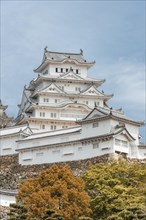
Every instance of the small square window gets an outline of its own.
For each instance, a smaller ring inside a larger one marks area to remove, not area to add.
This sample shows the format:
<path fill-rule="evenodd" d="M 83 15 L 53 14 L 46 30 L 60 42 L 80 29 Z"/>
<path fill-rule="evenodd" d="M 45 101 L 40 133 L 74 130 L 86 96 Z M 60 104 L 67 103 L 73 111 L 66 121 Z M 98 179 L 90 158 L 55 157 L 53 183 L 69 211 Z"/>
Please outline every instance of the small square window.
<path fill-rule="evenodd" d="M 51 113 L 51 118 L 56 118 L 57 114 L 55 113 Z"/>
<path fill-rule="evenodd" d="M 93 149 L 99 148 L 99 143 L 93 143 Z"/>
<path fill-rule="evenodd" d="M 80 87 L 77 87 L 76 86 L 75 91 L 79 91 L 80 93 Z"/>
<path fill-rule="evenodd" d="M 51 130 L 56 130 L 56 125 L 51 125 Z"/>
<path fill-rule="evenodd" d="M 94 122 L 93 124 L 93 128 L 100 126 L 99 125 L 99 123 L 98 122 Z"/>
<path fill-rule="evenodd" d="M 45 125 L 43 124 L 44 125 L 40 125 L 40 129 L 45 129 Z"/>
<path fill-rule="evenodd" d="M 40 112 L 40 117 L 45 117 L 45 112 Z"/>

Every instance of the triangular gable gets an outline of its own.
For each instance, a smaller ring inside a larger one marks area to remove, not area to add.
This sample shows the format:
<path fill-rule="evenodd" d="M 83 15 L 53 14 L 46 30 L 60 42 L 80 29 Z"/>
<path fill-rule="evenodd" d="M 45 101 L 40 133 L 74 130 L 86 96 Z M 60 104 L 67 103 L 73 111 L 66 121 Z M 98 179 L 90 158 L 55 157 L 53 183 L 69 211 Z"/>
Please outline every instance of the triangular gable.
<path fill-rule="evenodd" d="M 85 80 L 83 78 L 71 71 L 67 73 L 59 77 L 59 78 L 64 79 L 68 79 L 81 80 Z"/>
<path fill-rule="evenodd" d="M 66 103 L 68 104 L 64 105 L 63 109 L 69 109 L 73 107 L 74 109 L 74 107 L 79 111 L 83 110 L 87 110 L 89 113 L 90 109 L 87 105 L 86 105 L 79 103 Z M 77 106 L 77 107 L 76 108 L 76 106 Z"/>
<path fill-rule="evenodd" d="M 108 114 L 103 111 L 100 110 L 96 108 L 95 108 L 84 118 L 82 119 L 84 120 L 88 120 L 93 118 L 104 117 L 102 116 L 107 116 Z"/>
<path fill-rule="evenodd" d="M 81 93 L 81 94 L 86 95 L 91 95 L 94 96 L 92 95 L 99 96 L 105 96 L 100 92 L 93 86 L 90 87 L 82 92 Z"/>
<path fill-rule="evenodd" d="M 31 135 L 33 133 L 30 127 L 29 126 L 28 124 L 26 128 L 25 126 L 25 128 L 21 130 L 22 134 L 27 135 Z"/>
<path fill-rule="evenodd" d="M 38 92 L 46 93 L 44 92 L 49 93 L 64 93 L 64 91 L 58 87 L 55 83 L 51 83 L 50 85 Z"/>
<path fill-rule="evenodd" d="M 128 130 L 124 127 L 123 129 L 116 133 L 115 133 L 114 137 L 115 135 L 116 137 L 120 135 L 124 135 L 128 141 L 135 141 L 135 138 L 130 134 Z"/>

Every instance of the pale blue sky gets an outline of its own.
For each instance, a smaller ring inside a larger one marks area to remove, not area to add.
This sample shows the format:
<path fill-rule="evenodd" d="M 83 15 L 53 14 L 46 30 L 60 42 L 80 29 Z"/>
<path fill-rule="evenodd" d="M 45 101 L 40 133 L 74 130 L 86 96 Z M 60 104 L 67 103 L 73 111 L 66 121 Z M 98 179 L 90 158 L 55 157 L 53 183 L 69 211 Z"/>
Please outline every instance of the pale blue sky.
<path fill-rule="evenodd" d="M 47 45 L 49 50 L 56 51 L 77 52 L 82 48 L 86 59 L 96 61 L 95 65 L 89 72 L 89 76 L 102 79 L 106 79 L 106 83 L 100 88 L 109 94 L 114 93 L 114 98 L 108 103 L 112 106 L 116 108 L 122 107 L 126 115 L 135 120 L 146 120 L 145 115 L 146 107 L 145 98 L 145 42 L 146 38 L 145 33 L 145 1 L 107 1 L 30 1 L 2 1 L 1 2 L 1 92 L 1 96 L 3 103 L 8 104 L 9 108 L 7 112 L 11 115 L 17 115 L 18 110 L 17 106 L 20 102 L 24 85 L 27 85 L 31 79 L 37 77 L 33 70 L 42 63 L 43 49 Z M 143 127 L 141 130 L 143 137 L 146 132 Z"/>

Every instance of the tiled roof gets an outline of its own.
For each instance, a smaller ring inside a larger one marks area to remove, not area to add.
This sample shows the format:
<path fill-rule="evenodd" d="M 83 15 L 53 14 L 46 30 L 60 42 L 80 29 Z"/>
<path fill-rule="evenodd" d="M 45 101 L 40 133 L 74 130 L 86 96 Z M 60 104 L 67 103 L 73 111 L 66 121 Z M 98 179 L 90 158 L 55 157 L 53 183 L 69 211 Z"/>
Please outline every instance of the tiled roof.
<path fill-rule="evenodd" d="M 61 135 L 68 134 L 75 132 L 77 132 L 81 130 L 81 127 L 79 126 L 77 127 L 73 127 L 65 129 L 57 130 L 53 131 L 49 131 L 43 132 L 34 133 L 31 135 L 22 140 L 20 140 L 20 142 L 22 141 L 35 139 L 38 138 L 49 137 Z"/>
<path fill-rule="evenodd" d="M 22 131 L 23 131 L 28 128 L 28 125 L 25 124 L 25 125 L 14 126 L 5 128 L 4 129 L 0 129 L 0 136 L 10 135 L 18 133 Z"/>
<path fill-rule="evenodd" d="M 50 63 L 58 62 L 62 63 L 66 61 L 67 60 L 69 60 L 76 63 L 81 64 L 88 65 L 86 66 L 90 67 L 96 62 L 94 61 L 91 62 L 84 59 L 82 49 L 80 53 L 69 53 L 61 52 L 57 52 L 47 51 L 45 48 L 45 50 L 42 62 L 40 66 L 33 71 L 35 72 L 39 72 L 41 71 L 46 67 L 47 63 L 52 62 Z"/>
<path fill-rule="evenodd" d="M 81 120 L 77 121 L 78 124 L 86 123 L 91 121 L 94 120 L 99 120 L 97 121 L 102 120 L 109 119 L 111 118 L 125 123 L 128 122 L 126 123 L 134 124 L 138 126 L 140 126 L 144 125 L 144 122 L 140 121 L 136 121 L 129 119 L 123 114 L 124 115 L 116 114 L 117 113 L 110 109 L 107 111 L 103 111 L 97 108 L 100 108 L 98 107 L 97 107 L 93 109 L 86 117 Z M 98 111 L 92 115 L 91 115 L 93 111 Z M 100 112 L 104 114 L 102 115 L 98 114 L 98 112 Z M 118 111 L 117 112 L 118 114 Z"/>
<path fill-rule="evenodd" d="M 88 63 L 84 58 L 82 53 L 72 53 L 58 52 L 46 51 L 45 54 L 45 58 L 48 60 L 52 61 L 52 60 L 60 62 L 66 59 L 71 59 L 75 60 L 80 63 L 86 63 L 86 62 Z M 93 62 L 88 62 L 91 63 Z"/>

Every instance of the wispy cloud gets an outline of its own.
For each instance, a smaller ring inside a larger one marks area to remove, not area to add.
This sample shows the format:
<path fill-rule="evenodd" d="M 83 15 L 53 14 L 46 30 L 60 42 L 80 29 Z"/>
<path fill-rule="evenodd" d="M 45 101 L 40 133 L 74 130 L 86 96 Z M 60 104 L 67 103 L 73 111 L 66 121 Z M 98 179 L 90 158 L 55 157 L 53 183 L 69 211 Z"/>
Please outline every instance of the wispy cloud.
<path fill-rule="evenodd" d="M 100 78 L 106 78 L 107 81 L 104 86 L 107 91 L 109 92 L 113 92 L 115 97 L 114 98 L 115 102 L 122 103 L 124 102 L 126 106 L 128 104 L 133 106 L 138 104 L 140 108 L 143 109 L 145 108 L 145 83 L 146 78 L 145 73 L 145 64 L 143 63 L 138 62 L 135 60 L 129 60 L 121 58 L 115 63 L 109 64 L 105 66 L 102 66 L 98 67 L 98 70 Z"/>

